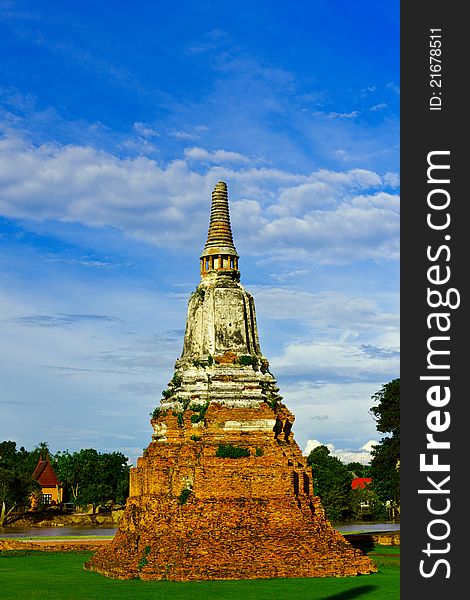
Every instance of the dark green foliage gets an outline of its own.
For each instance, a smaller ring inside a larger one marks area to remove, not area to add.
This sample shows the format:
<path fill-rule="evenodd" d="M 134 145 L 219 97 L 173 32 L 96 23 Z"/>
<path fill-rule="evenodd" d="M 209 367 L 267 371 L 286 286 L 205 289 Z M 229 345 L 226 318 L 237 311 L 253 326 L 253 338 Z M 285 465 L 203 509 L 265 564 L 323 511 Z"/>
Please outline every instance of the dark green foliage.
<path fill-rule="evenodd" d="M 201 436 L 193 435 L 192 434 L 190 438 L 191 440 L 196 442 L 201 440 L 202 439 Z"/>
<path fill-rule="evenodd" d="M 258 447 L 256 447 L 256 451 L 255 452 L 256 456 L 263 456 L 264 454 L 264 452 L 262 448 Z"/>
<path fill-rule="evenodd" d="M 372 452 L 372 458 L 370 471 L 373 482 L 374 489 L 381 501 L 385 503 L 389 501 L 398 507 L 400 499 L 400 472 L 399 468 L 400 446 L 399 438 L 393 437 L 382 439 Z"/>
<path fill-rule="evenodd" d="M 202 405 L 198 404 L 194 404 L 190 405 L 189 409 L 193 411 L 196 414 L 191 415 L 191 422 L 193 423 L 197 423 L 203 421 L 205 417 L 205 415 L 209 406 L 209 402 L 206 402 L 206 403 Z"/>
<path fill-rule="evenodd" d="M 99 453 L 93 449 L 87 449 L 72 453 L 59 451 L 55 456 L 48 452 L 47 444 L 42 443 L 30 453 L 23 448 L 17 451 L 15 442 L 2 442 L 0 446 L 0 511 L 4 507 L 4 516 L 12 507 L 19 506 L 28 507 L 31 493 L 40 489 L 37 483 L 31 478 L 40 456 L 45 457 L 47 452 L 59 480 L 64 486 L 66 495 L 77 503 L 95 505 L 109 501 L 123 504 L 128 496 L 129 486 L 129 470 L 128 459 L 121 452 Z"/>
<path fill-rule="evenodd" d="M 376 420 L 378 432 L 390 434 L 382 439 L 372 452 L 372 459 L 370 469 L 370 475 L 373 479 L 373 487 L 380 500 L 384 503 L 389 502 L 394 507 L 398 507 L 400 502 L 400 474 L 399 470 L 400 448 L 400 379 L 395 379 L 381 387 L 383 388 L 371 397 L 379 405 L 371 407 L 371 412 Z"/>
<path fill-rule="evenodd" d="M 275 395 L 270 392 L 266 395 L 265 401 L 272 410 L 275 410 L 277 406 L 279 401 L 279 397 Z"/>
<path fill-rule="evenodd" d="M 184 488 L 181 492 L 178 498 L 178 502 L 180 505 L 184 505 L 186 503 L 192 492 L 193 491 L 189 488 Z"/>
<path fill-rule="evenodd" d="M 166 389 L 162 391 L 162 394 L 163 398 L 168 399 L 173 395 L 173 390 L 167 389 Z"/>
<path fill-rule="evenodd" d="M 245 366 L 252 365 L 256 362 L 256 359 L 250 355 L 242 355 L 238 357 L 238 361 L 241 365 Z"/>
<path fill-rule="evenodd" d="M 370 477 L 370 466 L 357 462 L 351 462 L 346 465 L 348 469 L 351 473 L 353 477 Z"/>
<path fill-rule="evenodd" d="M 371 397 L 374 401 L 379 403 L 378 406 L 373 406 L 370 410 L 377 422 L 377 431 L 384 433 L 388 433 L 399 437 L 400 431 L 400 379 L 398 378 L 386 384 L 376 393 Z"/>
<path fill-rule="evenodd" d="M 150 414 L 150 416 L 154 419 L 158 419 L 158 418 L 162 413 L 162 408 L 159 406 L 158 405 Z"/>
<path fill-rule="evenodd" d="M 19 507 L 28 508 L 30 495 L 34 492 L 39 491 L 39 485 L 32 478 L 32 474 L 37 464 L 39 457 L 42 451 L 44 458 L 47 451 L 47 444 L 42 443 L 33 451 L 29 452 L 22 446 L 18 451 L 16 448 L 16 442 L 10 441 L 4 441 L 0 443 L 0 526 L 7 522 L 7 518 L 12 511 Z"/>
<path fill-rule="evenodd" d="M 180 386 L 182 382 L 182 377 L 180 373 L 175 372 L 170 383 L 172 386 L 172 387 L 176 388 L 180 387 Z"/>
<path fill-rule="evenodd" d="M 148 564 L 147 556 L 150 554 L 151 548 L 150 546 L 145 546 L 143 555 L 141 559 L 139 560 L 138 565 L 138 570 L 140 570 Z"/>
<path fill-rule="evenodd" d="M 351 506 L 353 518 L 359 520 L 377 520 L 386 519 L 387 515 L 384 504 L 379 499 L 372 484 L 368 484 L 363 488 L 357 488 L 351 491 L 351 495 L 352 501 Z"/>
<path fill-rule="evenodd" d="M 93 449 L 83 449 L 78 452 L 71 453 L 67 450 L 57 453 L 55 466 L 57 475 L 64 485 L 69 496 L 79 505 L 92 504 L 94 510 L 97 505 L 109 502 L 124 503 L 128 495 L 129 487 L 129 470 L 128 459 L 121 452 L 100 453 Z"/>
<path fill-rule="evenodd" d="M 238 459 L 236 458 L 247 457 L 251 455 L 249 449 L 229 444 L 226 445 L 220 444 L 217 449 L 216 453 L 216 457 Z"/>
<path fill-rule="evenodd" d="M 208 365 L 211 366 L 212 366 L 212 365 L 214 361 L 213 356 L 209 354 L 208 357 Z"/>
<path fill-rule="evenodd" d="M 352 512 L 351 507 L 351 483 L 353 478 L 347 467 L 338 458 L 331 456 L 328 448 L 324 445 L 320 445 L 310 452 L 307 462 L 312 468 L 312 472 L 314 483 L 314 493 L 319 496 L 328 518 L 333 521 L 341 521 L 350 517 Z"/>

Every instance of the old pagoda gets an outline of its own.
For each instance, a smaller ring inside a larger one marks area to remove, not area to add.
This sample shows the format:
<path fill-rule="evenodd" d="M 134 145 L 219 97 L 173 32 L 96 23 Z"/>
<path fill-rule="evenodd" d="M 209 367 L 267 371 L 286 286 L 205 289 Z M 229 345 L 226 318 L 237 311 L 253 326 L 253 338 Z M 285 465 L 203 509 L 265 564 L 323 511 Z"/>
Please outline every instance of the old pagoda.
<path fill-rule="evenodd" d="M 327 520 L 319 499 L 314 493 L 311 472 L 292 434 L 293 415 L 284 404 L 259 342 L 253 297 L 240 284 L 239 259 L 232 236 L 226 183 L 218 181 L 213 192 L 208 236 L 200 260 L 201 282 L 189 300 L 183 351 L 175 366 L 174 374 L 151 420 L 153 430 L 152 441 L 131 471 L 130 494 L 117 532 L 110 545 L 98 551 L 84 567 L 114 578 L 140 578 L 146 580 L 192 580 L 343 576 L 366 574 L 376 570 L 370 559 L 354 548 Z"/>

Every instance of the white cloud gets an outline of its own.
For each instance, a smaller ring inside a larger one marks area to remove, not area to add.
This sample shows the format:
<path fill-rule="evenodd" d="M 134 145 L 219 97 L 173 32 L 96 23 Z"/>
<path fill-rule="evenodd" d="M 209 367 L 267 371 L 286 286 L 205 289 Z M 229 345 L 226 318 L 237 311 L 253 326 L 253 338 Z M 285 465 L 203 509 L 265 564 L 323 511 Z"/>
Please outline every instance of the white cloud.
<path fill-rule="evenodd" d="M 400 179 L 398 173 L 388 172 L 384 175 L 383 179 L 385 184 L 390 186 L 391 187 L 395 188 L 399 187 L 400 183 Z"/>
<path fill-rule="evenodd" d="M 399 360 L 398 351 L 372 356 L 364 348 L 349 341 L 347 343 L 328 341 L 321 341 L 309 343 L 290 343 L 286 345 L 282 354 L 271 358 L 271 364 L 277 373 L 290 376 L 303 377 L 307 376 L 319 380 L 348 381 L 369 381 L 391 376 L 399 371 Z"/>
<path fill-rule="evenodd" d="M 313 114 L 316 116 L 322 116 L 329 119 L 353 119 L 357 117 L 360 113 L 356 110 L 348 113 L 330 112 L 317 111 Z"/>
<path fill-rule="evenodd" d="M 357 297 L 333 291 L 309 292 L 303 289 L 263 286 L 251 286 L 250 290 L 254 293 L 257 305 L 265 317 L 287 321 L 294 319 L 300 322 L 306 323 L 332 337 L 365 341 L 363 336 L 371 331 L 380 331 L 382 336 L 388 332 L 398 331 L 399 324 L 398 311 L 399 298 L 398 293 L 389 297 L 389 303 L 394 305 L 394 310 L 387 311 L 382 308 L 377 299 L 370 297 Z M 384 298 L 381 298 L 383 304 Z"/>
<path fill-rule="evenodd" d="M 377 87 L 373 85 L 369 86 L 360 90 L 360 95 L 361 97 L 365 97 L 374 92 L 377 91 Z"/>
<path fill-rule="evenodd" d="M 374 105 L 368 109 L 371 110 L 369 111 L 376 112 L 385 109 L 387 106 L 387 104 L 385 103 L 381 103 Z"/>
<path fill-rule="evenodd" d="M 370 440 L 363 445 L 358 449 L 336 449 L 334 445 L 330 443 L 323 443 L 315 439 L 308 439 L 303 452 L 303 456 L 308 456 L 312 450 L 321 445 L 325 446 L 329 449 L 331 456 L 338 458 L 345 464 L 353 462 L 358 462 L 365 465 L 369 463 L 371 459 L 371 455 L 370 453 L 373 448 L 378 442 L 374 440 Z"/>
<path fill-rule="evenodd" d="M 193 147 L 184 149 L 184 155 L 189 159 L 197 161 L 203 161 L 213 163 L 242 163 L 246 164 L 252 162 L 249 158 L 239 153 L 228 151 L 221 149 L 213 151 L 209 151 L 200 147 Z"/>
<path fill-rule="evenodd" d="M 400 94 L 400 90 L 399 86 L 392 81 L 392 82 L 387 83 L 386 87 L 390 89 L 398 95 Z"/>
<path fill-rule="evenodd" d="M 160 133 L 156 130 L 149 126 L 143 123 L 139 122 L 135 122 L 133 126 L 133 127 L 137 134 L 141 136 L 146 138 L 151 137 L 159 137 Z"/>
<path fill-rule="evenodd" d="M 397 182 L 389 172 L 386 183 L 377 173 L 361 168 L 340 172 L 322 169 L 306 175 L 250 165 L 250 159 L 238 153 L 220 150 L 212 152 L 196 147 L 185 150 L 187 160 L 175 160 L 165 165 L 145 157 L 121 158 L 88 146 L 49 144 L 36 146 L 10 133 L 0 140 L 0 211 L 4 216 L 37 220 L 75 221 L 93 227 L 114 227 L 133 237 L 172 248 L 200 244 L 207 226 L 207 208 L 213 186 L 218 179 L 225 179 L 229 185 L 234 230 L 247 253 L 287 256 L 289 252 L 310 254 L 312 259 L 321 264 L 348 263 L 354 260 L 398 259 L 399 249 L 399 196 L 385 193 L 380 187 Z M 200 172 L 192 169 L 190 163 L 192 159 L 226 164 L 212 164 Z"/>

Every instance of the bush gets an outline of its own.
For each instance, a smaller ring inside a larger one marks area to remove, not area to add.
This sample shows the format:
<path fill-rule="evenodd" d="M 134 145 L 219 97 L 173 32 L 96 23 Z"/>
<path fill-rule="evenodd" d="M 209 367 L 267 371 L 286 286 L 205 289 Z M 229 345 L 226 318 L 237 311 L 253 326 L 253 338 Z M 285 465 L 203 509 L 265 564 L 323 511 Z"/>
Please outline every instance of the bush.
<path fill-rule="evenodd" d="M 209 404 L 209 402 L 207 402 L 203 405 L 195 404 L 191 404 L 189 408 L 195 413 L 191 417 L 191 422 L 193 423 L 197 423 L 203 420 L 207 411 Z"/>
<path fill-rule="evenodd" d="M 254 364 L 255 360 L 251 355 L 242 355 L 238 357 L 238 361 L 241 365 L 245 366 L 252 365 Z"/>
<path fill-rule="evenodd" d="M 216 454 L 217 457 L 226 458 L 230 458 L 234 459 L 242 457 L 246 457 L 250 456 L 250 452 L 247 448 L 236 446 L 229 444 L 226 445 L 220 444 L 217 449 Z"/>
<path fill-rule="evenodd" d="M 179 427 L 183 427 L 184 425 L 184 421 L 183 412 L 172 411 L 172 415 L 177 417 L 177 422 Z"/>
<path fill-rule="evenodd" d="M 187 501 L 192 492 L 193 491 L 189 488 L 184 488 L 181 492 L 178 498 L 178 502 L 180 505 L 184 505 Z"/>
<path fill-rule="evenodd" d="M 181 387 L 180 386 L 182 382 L 182 376 L 178 373 L 175 372 L 171 381 L 170 384 L 175 388 Z"/>
<path fill-rule="evenodd" d="M 156 407 L 150 414 L 150 416 L 154 419 L 158 419 L 158 418 L 162 412 L 162 408 L 160 407 Z"/>

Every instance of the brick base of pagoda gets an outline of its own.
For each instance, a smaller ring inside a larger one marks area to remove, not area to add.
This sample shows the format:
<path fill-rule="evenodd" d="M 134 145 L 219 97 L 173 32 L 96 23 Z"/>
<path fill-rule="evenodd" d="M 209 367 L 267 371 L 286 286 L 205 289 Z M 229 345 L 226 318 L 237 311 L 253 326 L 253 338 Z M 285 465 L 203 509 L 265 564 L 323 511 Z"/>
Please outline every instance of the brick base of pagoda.
<path fill-rule="evenodd" d="M 351 576 L 370 573 L 377 570 L 369 558 L 353 547 L 326 519 L 319 499 L 313 495 L 311 472 L 286 423 L 292 415 L 283 407 L 275 412 L 264 403 L 257 408 L 229 408 L 214 404 L 210 404 L 203 423 L 192 423 L 190 411 L 185 411 L 183 419 L 171 413 L 159 417 L 160 424 L 166 425 L 166 439 L 151 443 L 131 473 L 131 493 L 114 539 L 110 545 L 100 549 L 84 567 L 112 578 L 129 579 L 186 581 L 302 577 Z M 221 444 L 249 451 L 250 455 L 233 458 L 217 456 Z"/>

